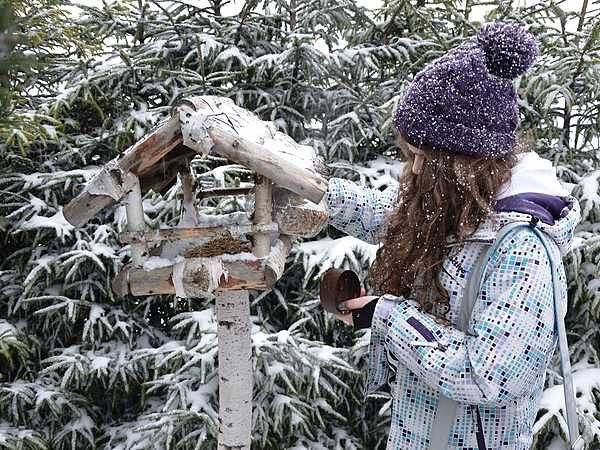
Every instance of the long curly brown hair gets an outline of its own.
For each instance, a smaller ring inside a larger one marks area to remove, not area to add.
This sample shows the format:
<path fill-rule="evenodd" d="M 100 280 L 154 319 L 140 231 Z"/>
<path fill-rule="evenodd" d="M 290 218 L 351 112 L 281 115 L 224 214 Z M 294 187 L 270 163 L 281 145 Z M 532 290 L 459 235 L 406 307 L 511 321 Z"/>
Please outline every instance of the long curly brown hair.
<path fill-rule="evenodd" d="M 474 157 L 436 150 L 424 145 L 417 147 L 424 151 L 424 163 L 420 174 L 415 174 L 411 171 L 415 155 L 409 148 L 406 138 L 396 134 L 396 142 L 407 163 L 400 179 L 400 188 L 395 209 L 388 219 L 385 234 L 370 273 L 371 284 L 377 294 L 388 293 L 408 298 L 412 292 L 422 309 L 443 321 L 449 309 L 449 295 L 442 285 L 438 277 L 443 262 L 450 250 L 448 243 L 460 244 L 476 230 L 478 226 L 493 210 L 495 196 L 502 184 L 510 178 L 510 171 L 516 161 L 515 154 L 523 150 L 524 136 L 520 136 L 513 152 L 499 158 Z"/>

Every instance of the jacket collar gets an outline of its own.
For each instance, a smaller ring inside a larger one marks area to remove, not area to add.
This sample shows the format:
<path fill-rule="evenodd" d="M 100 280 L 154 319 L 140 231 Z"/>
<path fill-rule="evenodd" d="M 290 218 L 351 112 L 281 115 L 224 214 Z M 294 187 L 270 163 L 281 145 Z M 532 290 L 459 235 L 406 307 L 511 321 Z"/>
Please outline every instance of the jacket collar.
<path fill-rule="evenodd" d="M 568 253 L 573 244 L 574 231 L 581 218 L 580 211 L 580 205 L 575 197 L 569 195 L 563 198 L 567 205 L 562 211 L 559 218 L 551 224 L 539 221 L 536 226 L 550 237 L 557 245 L 562 256 Z M 532 215 L 524 213 L 512 211 L 500 211 L 492 214 L 480 224 L 476 231 L 465 240 L 470 241 L 493 242 L 499 230 L 505 225 L 511 222 L 531 222 Z"/>

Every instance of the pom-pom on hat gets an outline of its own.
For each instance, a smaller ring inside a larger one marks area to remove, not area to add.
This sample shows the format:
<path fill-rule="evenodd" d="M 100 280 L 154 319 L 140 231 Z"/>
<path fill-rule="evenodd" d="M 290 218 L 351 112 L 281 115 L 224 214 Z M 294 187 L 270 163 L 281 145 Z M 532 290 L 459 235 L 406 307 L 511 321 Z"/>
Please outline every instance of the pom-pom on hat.
<path fill-rule="evenodd" d="M 415 76 L 406 93 L 398 102 L 394 111 L 393 122 L 395 129 L 413 145 L 419 147 L 424 144 L 435 150 L 442 150 L 474 156 L 495 158 L 511 152 L 516 142 L 516 131 L 519 123 L 517 97 L 513 79 L 523 74 L 534 62 L 539 53 L 538 45 L 533 35 L 517 24 L 505 22 L 485 23 L 475 36 L 430 63 Z"/>

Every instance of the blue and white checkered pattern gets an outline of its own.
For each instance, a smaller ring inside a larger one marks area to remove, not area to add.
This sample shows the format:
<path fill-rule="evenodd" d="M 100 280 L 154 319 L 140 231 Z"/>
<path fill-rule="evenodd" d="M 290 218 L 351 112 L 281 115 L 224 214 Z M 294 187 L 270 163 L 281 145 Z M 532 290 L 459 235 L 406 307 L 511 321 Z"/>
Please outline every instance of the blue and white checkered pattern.
<path fill-rule="evenodd" d="M 550 262 L 540 240 L 531 230 L 521 228 L 504 241 L 488 262 L 466 334 L 451 326 L 443 326 L 421 311 L 414 300 L 387 295 L 378 302 L 372 323 L 366 395 L 392 396 L 392 418 L 387 450 L 427 450 L 440 391 L 460 404 L 456 419 L 448 439 L 448 449 L 477 449 L 475 411 L 469 404 L 479 405 L 487 449 L 526 450 L 531 446 L 533 424 L 544 385 L 545 370 L 556 344 Z M 362 188 L 347 180 L 331 178 L 326 198 L 332 226 L 371 243 L 378 242 L 384 227 L 386 214 L 392 210 L 398 194 L 397 185 L 382 191 Z M 439 277 L 450 296 L 450 321 L 455 323 L 468 276 L 479 254 L 484 251 L 502 226 L 513 221 L 529 221 L 529 215 L 513 212 L 493 213 L 465 244 L 452 246 Z M 580 220 L 579 203 L 571 196 L 568 214 L 551 225 L 540 222 L 537 226 L 553 240 L 556 261 L 570 249 L 575 226 Z M 567 299 L 565 267 L 560 262 L 557 267 L 563 302 Z"/>

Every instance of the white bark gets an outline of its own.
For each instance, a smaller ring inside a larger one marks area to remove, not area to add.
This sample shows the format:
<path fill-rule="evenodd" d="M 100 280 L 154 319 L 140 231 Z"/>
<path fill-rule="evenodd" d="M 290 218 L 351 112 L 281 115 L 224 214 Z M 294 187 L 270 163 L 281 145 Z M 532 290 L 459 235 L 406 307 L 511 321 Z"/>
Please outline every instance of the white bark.
<path fill-rule="evenodd" d="M 327 189 L 327 180 L 321 175 L 322 163 L 311 146 L 298 144 L 289 136 L 277 130 L 272 122 L 262 121 L 253 113 L 236 105 L 230 98 L 212 96 L 202 96 L 185 99 L 177 109 L 181 118 L 181 129 L 185 146 L 197 152 L 205 154 L 213 151 L 268 178 L 274 183 L 318 204 Z"/>
<path fill-rule="evenodd" d="M 184 200 L 183 201 L 183 215 L 177 227 L 193 227 L 198 226 L 199 222 L 198 212 L 195 207 L 194 202 L 193 179 L 191 173 L 188 171 L 181 174 L 182 188 Z"/>
<path fill-rule="evenodd" d="M 271 223 L 272 219 L 272 188 L 271 181 L 265 177 L 259 176 L 255 188 L 255 209 L 253 221 L 255 225 L 265 225 Z M 265 257 L 270 253 L 271 241 L 270 235 L 266 233 L 256 233 L 254 236 L 254 254 L 259 258 Z"/>
<path fill-rule="evenodd" d="M 138 177 L 131 173 L 126 174 L 126 185 L 131 186 L 126 198 L 126 205 L 127 225 L 129 232 L 143 232 L 145 229 L 145 225 L 140 186 Z M 130 253 L 133 265 L 140 267 L 143 265 L 145 257 L 149 254 L 145 243 L 140 243 L 134 243 L 130 245 Z"/>
<path fill-rule="evenodd" d="M 279 239 L 274 243 L 265 261 L 265 282 L 267 287 L 271 289 L 275 283 L 283 274 L 286 260 L 291 248 L 291 237 L 282 234 Z"/>
<path fill-rule="evenodd" d="M 252 355 L 249 298 L 248 291 L 227 291 L 219 293 L 216 299 L 216 311 L 218 326 L 219 400 L 219 427 L 218 450 L 250 450 L 250 445 L 252 418 L 252 393 L 253 389 L 252 366 Z"/>
<path fill-rule="evenodd" d="M 182 141 L 178 114 L 175 114 L 172 118 L 163 123 L 127 150 L 118 158 L 106 164 L 103 171 L 99 172 L 89 183 L 78 196 L 66 205 L 64 209 L 65 219 L 78 228 L 86 223 L 100 211 L 120 199 L 115 197 L 126 194 L 119 177 L 130 172 L 138 176 L 142 176 Z M 102 192 L 103 185 L 110 189 L 107 193 Z M 108 179 L 107 175 L 112 179 Z"/>

